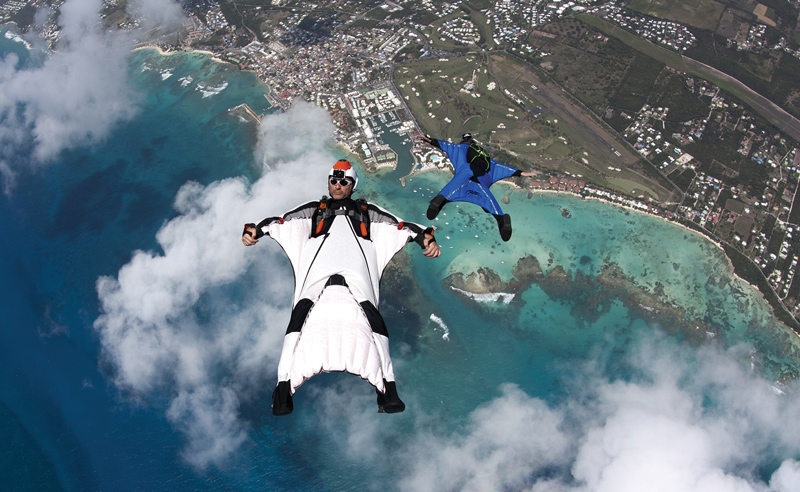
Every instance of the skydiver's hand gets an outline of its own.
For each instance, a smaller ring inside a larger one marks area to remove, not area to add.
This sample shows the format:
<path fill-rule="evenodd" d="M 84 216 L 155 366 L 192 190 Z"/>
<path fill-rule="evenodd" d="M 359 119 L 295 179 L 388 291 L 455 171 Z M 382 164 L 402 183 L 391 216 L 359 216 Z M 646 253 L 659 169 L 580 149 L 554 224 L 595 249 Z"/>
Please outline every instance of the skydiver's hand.
<path fill-rule="evenodd" d="M 257 243 L 259 239 L 256 239 L 256 229 L 252 227 L 245 227 L 245 231 L 251 234 L 243 233 L 242 238 L 242 243 L 246 246 L 251 246 Z"/>
<path fill-rule="evenodd" d="M 425 235 L 425 240 L 427 243 L 426 248 L 423 252 L 423 255 L 430 258 L 435 258 L 440 256 L 441 252 L 439 247 L 433 236 L 427 233 Z"/>
<path fill-rule="evenodd" d="M 523 172 L 522 171 L 521 176 L 527 177 L 531 177 L 536 175 L 538 173 L 532 172 Z"/>

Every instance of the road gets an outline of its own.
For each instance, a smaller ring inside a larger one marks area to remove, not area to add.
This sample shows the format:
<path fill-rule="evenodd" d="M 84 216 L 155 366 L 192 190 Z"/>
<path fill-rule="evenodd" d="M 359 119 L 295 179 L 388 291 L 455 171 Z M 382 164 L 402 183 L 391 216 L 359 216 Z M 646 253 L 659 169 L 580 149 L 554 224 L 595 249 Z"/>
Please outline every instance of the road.
<path fill-rule="evenodd" d="M 665 64 L 673 69 L 693 75 L 706 80 L 732 93 L 744 103 L 788 136 L 800 142 L 800 121 L 779 106 L 735 78 L 721 71 L 701 62 L 664 48 L 645 39 L 637 36 L 614 23 L 600 17 L 589 15 L 583 20 L 594 19 L 598 22 L 589 22 L 606 34 L 615 37 L 630 47 Z"/>
<path fill-rule="evenodd" d="M 731 76 L 699 61 L 686 57 L 682 57 L 683 62 L 687 67 L 684 71 L 691 73 L 730 90 L 731 86 L 735 89 L 734 94 L 758 113 L 784 133 L 795 140 L 800 142 L 800 121 L 770 100 L 751 89 L 743 83 Z"/>
<path fill-rule="evenodd" d="M 545 75 L 540 78 L 526 61 L 511 53 L 496 50 L 493 55 L 502 55 L 517 60 L 520 68 L 525 67 L 508 89 L 528 99 L 532 98 L 538 101 L 560 119 L 570 121 L 572 128 L 583 138 L 583 144 L 591 148 L 592 155 L 601 163 L 606 163 L 629 170 L 643 157 L 633 151 L 625 140 L 607 127 L 604 122 L 599 121 L 589 109 L 562 87 Z M 663 190 L 672 195 L 665 202 L 682 201 L 683 193 L 673 182 L 658 169 L 654 168 L 666 181 L 672 185 L 672 189 L 667 189 L 653 178 L 646 177 L 639 173 L 634 173 L 642 179 L 642 186 Z M 599 172 L 604 173 L 606 164 L 596 167 Z M 493 73 L 494 78 L 500 83 L 505 77 L 499 77 Z M 491 71 L 492 60 L 489 65 Z"/>

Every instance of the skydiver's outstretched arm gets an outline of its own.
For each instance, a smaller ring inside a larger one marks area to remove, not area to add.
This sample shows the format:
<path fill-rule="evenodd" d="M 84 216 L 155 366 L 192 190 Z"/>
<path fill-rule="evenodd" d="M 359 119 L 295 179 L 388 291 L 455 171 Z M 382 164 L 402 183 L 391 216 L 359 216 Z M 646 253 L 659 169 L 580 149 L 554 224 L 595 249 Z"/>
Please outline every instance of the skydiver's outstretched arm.
<path fill-rule="evenodd" d="M 271 217 L 262 220 L 259 224 L 249 223 L 245 224 L 242 236 L 242 241 L 245 246 L 251 246 L 257 243 L 259 238 L 265 235 L 270 235 L 267 229 L 270 224 L 274 222 L 278 222 L 283 223 L 283 219 L 279 217 Z"/>
<path fill-rule="evenodd" d="M 254 224 L 246 224 L 242 236 L 242 243 L 246 246 L 251 246 L 257 243 L 258 239 L 256 238 L 257 230 Z"/>
<path fill-rule="evenodd" d="M 418 244 L 423 250 L 423 255 L 430 258 L 435 258 L 440 256 L 441 252 L 434 236 L 434 229 L 431 227 L 423 229 L 417 224 L 406 223 L 406 227 L 410 228 L 416 232 L 416 236 L 411 240 Z"/>
<path fill-rule="evenodd" d="M 421 141 L 428 143 L 428 144 L 438 148 L 441 148 L 438 139 L 435 139 L 427 135 L 423 135 L 419 137 Z"/>
<path fill-rule="evenodd" d="M 424 234 L 423 247 L 426 249 L 423 251 L 423 255 L 430 258 L 435 258 L 441 255 L 441 251 L 432 233 L 426 232 Z"/>

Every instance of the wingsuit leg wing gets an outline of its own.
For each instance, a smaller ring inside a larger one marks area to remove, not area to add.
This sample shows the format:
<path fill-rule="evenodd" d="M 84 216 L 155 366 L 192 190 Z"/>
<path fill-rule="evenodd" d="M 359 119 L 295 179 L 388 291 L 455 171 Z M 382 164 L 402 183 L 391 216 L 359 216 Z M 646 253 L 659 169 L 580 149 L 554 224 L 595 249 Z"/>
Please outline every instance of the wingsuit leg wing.
<path fill-rule="evenodd" d="M 375 343 L 381 357 L 381 361 L 384 377 L 384 391 L 380 391 L 376 386 L 378 413 L 395 413 L 404 411 L 405 405 L 399 397 L 397 392 L 392 363 L 389 353 L 389 346 L 388 331 L 382 316 L 376 307 L 370 301 L 365 301 L 360 304 L 366 315 L 372 329 Z"/>
<path fill-rule="evenodd" d="M 435 219 L 438 214 L 444 206 L 448 201 L 442 194 L 438 194 L 437 196 L 432 199 L 427 210 L 426 216 L 430 220 Z"/>
<path fill-rule="evenodd" d="M 402 412 L 406 407 L 398 395 L 389 348 L 388 331 L 381 314 L 369 300 L 356 304 L 346 287 L 327 287 L 316 305 L 307 299 L 301 300 L 293 311 L 285 338 L 278 369 L 279 381 L 273 393 L 273 415 L 286 415 L 293 411 L 292 396 L 305 380 L 323 371 L 345 371 L 359 376 L 370 382 L 376 389 L 379 412 L 384 413 Z M 342 330 L 338 329 L 336 318 L 331 318 L 327 312 L 328 308 L 336 309 L 340 315 L 344 311 L 347 326 Z M 345 333 L 347 340 L 342 340 L 341 333 Z M 360 313 L 356 312 L 356 307 L 360 308 Z"/>
<path fill-rule="evenodd" d="M 289 324 L 285 336 L 281 356 L 278 367 L 278 384 L 273 393 L 272 411 L 274 415 L 285 415 L 293 412 L 292 395 L 294 392 L 290 385 L 290 377 L 292 356 L 298 341 L 303 326 L 310 311 L 313 306 L 313 302 L 308 299 L 301 299 L 295 306 L 292 311 Z"/>
<path fill-rule="evenodd" d="M 479 182 L 467 180 L 461 186 L 453 190 L 448 194 L 442 193 L 448 201 L 465 201 L 478 205 L 491 214 L 495 214 L 499 215 L 503 213 L 498 202 L 488 188 Z"/>

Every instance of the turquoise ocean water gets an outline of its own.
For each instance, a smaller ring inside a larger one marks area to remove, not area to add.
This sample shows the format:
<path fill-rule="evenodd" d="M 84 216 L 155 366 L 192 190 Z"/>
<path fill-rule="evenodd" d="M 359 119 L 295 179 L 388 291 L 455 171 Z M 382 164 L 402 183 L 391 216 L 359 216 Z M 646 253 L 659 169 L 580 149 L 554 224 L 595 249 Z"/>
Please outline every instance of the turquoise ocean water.
<path fill-rule="evenodd" d="M 41 171 L 20 173 L 15 190 L 0 198 L 3 231 L 0 289 L 4 319 L 0 350 L 0 455 L 0 490 L 145 490 L 600 490 L 626 446 L 614 447 L 614 429 L 636 422 L 670 422 L 669 431 L 647 437 L 640 453 L 652 462 L 677 455 L 658 445 L 688 428 L 708 451 L 680 469 L 716 470 L 727 482 L 780 490 L 776 470 L 792 469 L 800 453 L 797 425 L 780 428 L 771 422 L 787 417 L 799 407 L 793 389 L 774 384 L 779 375 L 800 370 L 787 345 L 789 337 L 756 290 L 735 278 L 721 250 L 699 236 L 668 223 L 606 203 L 557 194 L 532 195 L 499 183 L 495 194 L 510 196 L 504 210 L 513 217 L 514 235 L 509 243 L 500 242 L 493 220 L 474 206 L 449 204 L 435 222 L 443 257 L 428 261 L 410 246 L 410 271 L 422 295 L 411 308 L 396 298 L 408 292 L 390 287 L 381 307 L 390 329 L 398 386 L 409 410 L 396 416 L 375 415 L 374 392 L 356 377 L 326 373 L 307 382 L 297 393 L 295 414 L 282 418 L 271 417 L 268 400 L 275 373 L 274 359 L 263 368 L 263 391 L 241 401 L 235 413 L 247 439 L 205 461 L 192 459 L 193 444 L 205 440 L 172 414 L 182 387 L 166 384 L 133 396 L 114 384 L 115 364 L 102 356 L 95 321 L 102 312 L 95 282 L 102 276 L 117 277 L 137 250 L 160 251 L 157 233 L 181 215 L 173 205 L 177 192 L 190 180 L 207 187 L 228 178 L 258 179 L 262 172 L 253 159 L 257 128 L 227 112 L 243 102 L 259 113 L 271 113 L 257 78 L 199 54 L 160 55 L 149 49 L 131 54 L 130 82 L 146 96 L 139 117 L 118 126 L 107 140 L 96 147 L 70 151 Z M 578 270 L 591 279 L 612 262 L 643 289 L 659 288 L 692 319 L 702 320 L 708 344 L 691 343 L 658 320 L 626 307 L 624 295 L 604 298 L 597 286 L 576 280 L 570 295 L 552 296 L 535 284 L 508 304 L 471 302 L 441 287 L 442 278 L 488 266 L 508 281 L 514 263 L 527 253 L 536 257 L 546 272 L 559 265 L 574 278 Z M 361 176 L 360 192 L 407 219 L 424 223 L 427 203 L 450 177 L 434 171 L 412 177 L 403 188 L 398 179 L 411 168 L 406 142 L 387 132 L 384 137 L 402 156 L 398 170 Z M 237 281 L 203 294 L 209 303 L 234 311 L 242 299 Z M 223 389 L 236 377 L 223 366 L 207 369 Z M 278 324 L 286 324 L 289 291 L 279 305 Z M 0 54 L 19 49 L 17 44 L 0 37 Z M 291 282 L 286 263 L 272 273 Z M 216 318 L 197 307 L 199 323 Z M 713 451 L 726 445 L 741 451 L 727 454 Z M 585 306 L 589 295 L 600 300 L 589 310 Z M 232 329 L 206 321 L 209 330 Z"/>

